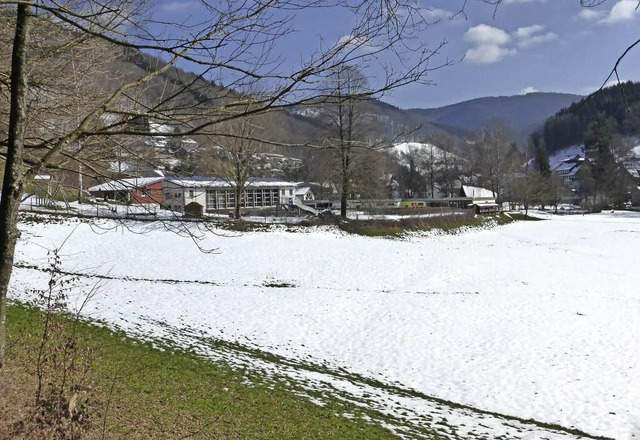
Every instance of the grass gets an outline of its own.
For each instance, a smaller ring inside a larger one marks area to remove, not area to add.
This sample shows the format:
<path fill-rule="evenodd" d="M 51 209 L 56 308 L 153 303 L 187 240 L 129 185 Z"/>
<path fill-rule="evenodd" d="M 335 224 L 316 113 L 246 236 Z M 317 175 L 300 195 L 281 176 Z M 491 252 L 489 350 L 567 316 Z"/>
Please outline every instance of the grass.
<path fill-rule="evenodd" d="M 291 231 L 295 232 L 305 227 L 321 225 L 335 225 L 347 233 L 366 236 L 395 238 L 403 236 L 407 231 L 424 231 L 437 229 L 447 231 L 452 231 L 467 226 L 482 226 L 488 218 L 477 216 L 470 211 L 461 214 L 426 217 L 417 217 L 416 214 L 422 214 L 433 213 L 440 214 L 440 210 L 436 210 L 432 208 L 426 208 L 417 210 L 411 210 L 411 214 L 398 220 L 375 219 L 342 221 L 334 216 L 322 219 L 314 218 L 290 225 Z M 271 230 L 273 225 L 241 219 L 230 221 L 216 221 L 216 227 L 236 232 L 263 232 Z M 407 212 L 409 211 L 388 210 L 394 214 Z M 506 217 L 506 221 L 512 221 Z M 385 212 L 381 210 L 378 214 Z"/>
<path fill-rule="evenodd" d="M 286 226 L 292 232 L 297 232 L 309 226 L 326 225 L 333 225 L 350 234 L 375 237 L 399 238 L 410 232 L 437 230 L 454 233 L 461 228 L 468 227 L 480 227 L 492 221 L 499 225 L 524 220 L 541 220 L 534 217 L 512 212 L 491 216 L 479 216 L 468 210 L 463 213 L 430 217 L 407 216 L 398 220 L 380 219 L 355 220 L 341 221 L 338 216 L 324 219 L 312 219 Z M 243 220 L 221 221 L 217 219 L 204 219 L 219 228 L 239 233 L 256 232 L 267 232 L 273 229 L 273 224 Z M 83 219 L 75 215 L 61 216 L 45 214 L 23 214 L 20 221 L 24 223 L 59 223 L 69 217 Z M 427 208 L 420 210 L 411 210 L 411 214 L 430 213 L 437 212 L 432 208 Z"/>
<path fill-rule="evenodd" d="M 359 418 L 348 418 L 337 415 L 347 412 L 358 414 L 357 409 L 345 407 L 345 402 L 338 400 L 319 406 L 296 394 L 288 384 L 207 361 L 189 353 L 138 341 L 96 325 L 81 323 L 78 330 L 81 340 L 96 350 L 88 380 L 91 384 L 91 426 L 85 438 L 101 438 L 103 430 L 107 438 L 145 439 L 149 438 L 244 439 L 384 439 L 395 438 L 388 430 Z M 11 304 L 8 311 L 9 346 L 7 353 L 7 367 L 0 374 L 0 389 L 15 391 L 0 393 L 0 437 L 5 438 L 11 427 L 25 412 L 30 403 L 35 381 L 33 373 L 33 355 L 37 348 L 37 335 L 41 321 L 37 310 L 18 304 Z M 18 395 L 24 397 L 19 402 L 14 397 Z"/>
<path fill-rule="evenodd" d="M 353 234 L 376 237 L 402 237 L 406 232 L 417 231 L 425 231 L 432 230 L 453 231 L 466 226 L 480 226 L 488 220 L 483 217 L 476 216 L 469 212 L 464 214 L 432 217 L 409 217 L 398 220 L 350 220 L 339 224 L 340 229 Z"/>
<path fill-rule="evenodd" d="M 522 221 L 540 221 L 544 219 L 537 217 L 530 215 L 532 214 L 525 215 L 524 213 L 516 212 L 511 212 L 509 214 L 513 220 Z"/>
<path fill-rule="evenodd" d="M 255 363 L 262 361 L 281 366 L 332 376 L 336 379 L 321 387 L 308 387 L 292 380 L 275 379 L 250 366 L 232 368 L 223 363 L 215 363 L 157 341 L 153 343 L 134 340 L 121 333 L 88 323 L 80 323 L 78 329 L 78 345 L 92 353 L 90 374 L 84 383 L 89 391 L 89 424 L 83 432 L 83 439 L 343 439 L 391 439 L 396 437 L 382 426 L 392 426 L 406 438 L 426 440 L 453 439 L 464 440 L 489 438 L 481 433 L 456 434 L 457 427 L 447 419 L 461 413 L 475 416 L 480 428 L 498 421 L 521 432 L 539 428 L 582 438 L 609 440 L 566 427 L 498 414 L 441 399 L 327 366 L 284 359 L 270 353 L 202 336 L 203 345 L 222 351 L 244 353 Z M 32 430 L 33 419 L 24 419 L 33 403 L 35 381 L 33 360 L 38 344 L 42 321 L 38 310 L 18 304 L 11 304 L 8 311 L 9 344 L 6 368 L 0 371 L 0 438 L 25 439 L 66 438 L 40 435 Z M 399 415 L 375 410 L 375 396 L 378 391 L 392 399 L 384 405 L 397 408 Z M 433 409 L 427 413 L 417 413 L 399 403 L 406 398 L 423 401 Z M 366 391 L 359 397 L 331 384 L 341 382 Z M 22 419 L 27 424 L 17 436 L 15 428 Z M 167 328 L 170 334 L 179 338 L 182 330 Z M 311 403 L 308 396 L 323 402 L 322 407 Z M 69 322 L 66 318 L 58 316 L 59 320 Z"/>

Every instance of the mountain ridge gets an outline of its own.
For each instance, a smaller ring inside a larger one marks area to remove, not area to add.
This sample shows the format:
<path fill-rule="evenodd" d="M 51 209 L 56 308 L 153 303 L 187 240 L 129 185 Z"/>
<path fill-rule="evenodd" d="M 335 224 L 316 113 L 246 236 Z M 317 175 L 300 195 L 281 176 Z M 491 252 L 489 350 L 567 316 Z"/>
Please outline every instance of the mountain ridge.
<path fill-rule="evenodd" d="M 526 142 L 529 135 L 543 126 L 548 118 L 585 97 L 579 95 L 556 92 L 533 92 L 524 95 L 486 96 L 434 108 L 412 108 L 404 109 L 381 99 L 372 99 L 366 101 L 362 111 L 373 124 L 372 135 L 379 139 L 391 139 L 424 141 L 435 136 L 446 134 L 456 138 L 466 137 L 499 120 L 512 134 L 513 141 L 523 146 Z M 278 118 L 280 122 L 274 125 L 274 138 L 285 144 L 307 143 L 321 135 L 321 122 L 314 110 L 322 108 L 322 104 L 314 109 L 314 105 L 295 107 L 283 111 Z M 196 105 L 202 105 L 203 101 L 220 102 L 225 100 L 222 96 L 232 96 L 236 93 L 231 89 L 226 89 L 180 67 L 172 67 L 159 82 L 168 82 L 183 88 L 187 84 L 195 86 L 195 90 L 189 94 Z M 136 68 L 144 71 L 161 61 L 144 52 L 132 51 L 126 55 L 126 61 Z M 159 86 L 158 93 L 166 89 Z M 158 98 L 149 96 L 151 101 Z"/>
<path fill-rule="evenodd" d="M 482 97 L 434 108 L 417 108 L 407 109 L 408 112 L 415 113 L 434 123 L 471 132 L 477 131 L 496 121 L 500 121 L 513 132 L 516 139 L 522 141 L 531 133 L 543 125 L 547 118 L 553 116 L 559 111 L 581 100 L 583 96 L 573 94 L 554 92 L 535 92 L 524 95 Z"/>

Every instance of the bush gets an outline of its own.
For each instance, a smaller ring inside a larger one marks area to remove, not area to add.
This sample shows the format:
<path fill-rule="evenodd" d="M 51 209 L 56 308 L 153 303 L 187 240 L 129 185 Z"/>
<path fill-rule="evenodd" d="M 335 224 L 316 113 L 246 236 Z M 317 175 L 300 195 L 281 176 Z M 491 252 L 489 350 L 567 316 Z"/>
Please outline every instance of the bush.
<path fill-rule="evenodd" d="M 385 219 L 373 220 L 353 220 L 339 223 L 339 228 L 346 232 L 356 234 L 368 236 L 381 236 L 398 237 L 409 231 L 423 231 L 436 229 L 445 231 L 457 229 L 464 226 L 479 226 L 484 222 L 484 218 L 475 216 L 472 212 L 466 212 L 463 214 L 428 217 L 409 217 L 397 220 L 389 220 Z"/>

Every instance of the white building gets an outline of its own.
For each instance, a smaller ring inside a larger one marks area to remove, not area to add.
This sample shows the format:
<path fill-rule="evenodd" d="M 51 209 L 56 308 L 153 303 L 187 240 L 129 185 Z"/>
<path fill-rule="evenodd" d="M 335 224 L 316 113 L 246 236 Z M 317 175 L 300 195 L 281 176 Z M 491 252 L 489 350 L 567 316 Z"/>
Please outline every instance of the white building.
<path fill-rule="evenodd" d="M 184 212 L 186 205 L 195 206 L 199 205 L 203 212 L 213 212 L 232 209 L 236 207 L 235 182 L 229 179 L 202 177 L 195 177 L 191 178 L 165 178 L 163 186 L 163 207 L 178 212 Z M 293 204 L 293 200 L 296 196 L 297 183 L 277 179 L 250 178 L 247 182 L 244 196 L 241 206 L 245 208 L 271 208 L 284 204 Z"/>

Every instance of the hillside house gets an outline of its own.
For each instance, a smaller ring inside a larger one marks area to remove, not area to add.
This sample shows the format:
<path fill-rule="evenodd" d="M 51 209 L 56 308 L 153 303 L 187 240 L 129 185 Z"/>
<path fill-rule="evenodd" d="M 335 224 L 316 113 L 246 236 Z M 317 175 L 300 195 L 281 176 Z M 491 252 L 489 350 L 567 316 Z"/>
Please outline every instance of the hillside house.
<path fill-rule="evenodd" d="M 583 166 L 587 158 L 577 154 L 562 159 L 556 167 L 554 167 L 552 171 L 557 175 L 562 178 L 566 186 L 573 191 L 579 191 L 580 185 L 579 171 Z"/>
<path fill-rule="evenodd" d="M 631 177 L 638 184 L 640 184 L 640 144 L 631 149 L 623 161 L 623 165 L 628 172 Z"/>
<path fill-rule="evenodd" d="M 173 133 L 175 129 L 169 125 L 153 120 L 148 121 L 146 129 L 152 134 L 146 137 L 144 143 L 149 147 L 159 149 L 163 149 L 167 147 L 168 143 L 168 137 L 165 135 Z"/>
<path fill-rule="evenodd" d="M 632 189 L 631 194 L 631 201 L 632 205 L 636 207 L 640 206 L 640 186 L 637 186 Z"/>
<path fill-rule="evenodd" d="M 269 175 L 273 177 L 285 175 L 299 169 L 303 166 L 303 161 L 297 158 L 289 157 L 279 154 L 261 152 L 263 153 L 256 153 L 253 157 L 256 169 L 263 175 Z"/>

